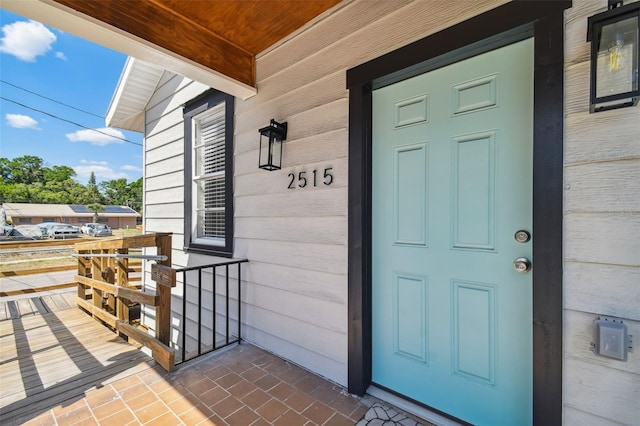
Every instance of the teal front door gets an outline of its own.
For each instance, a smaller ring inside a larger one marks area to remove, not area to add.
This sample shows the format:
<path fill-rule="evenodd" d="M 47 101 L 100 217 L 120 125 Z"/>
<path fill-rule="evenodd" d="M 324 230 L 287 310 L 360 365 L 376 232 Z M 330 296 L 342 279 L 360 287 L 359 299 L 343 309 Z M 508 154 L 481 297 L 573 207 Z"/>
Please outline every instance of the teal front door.
<path fill-rule="evenodd" d="M 526 267 L 532 256 L 532 195 L 533 39 L 526 40 L 373 91 L 372 286 L 372 381 L 378 385 L 477 425 L 526 425 L 532 423 L 532 273 Z M 520 258 L 519 272 L 513 263 Z"/>

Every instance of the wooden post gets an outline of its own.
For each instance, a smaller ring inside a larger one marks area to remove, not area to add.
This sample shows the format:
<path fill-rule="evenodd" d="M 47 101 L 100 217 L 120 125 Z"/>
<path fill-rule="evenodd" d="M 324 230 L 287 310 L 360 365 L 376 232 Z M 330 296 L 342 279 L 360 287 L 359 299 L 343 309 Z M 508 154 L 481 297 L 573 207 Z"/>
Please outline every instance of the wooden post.
<path fill-rule="evenodd" d="M 117 264 L 116 285 L 124 287 L 128 287 L 128 258 L 117 258 Z M 129 311 L 129 307 L 130 301 L 119 296 L 116 305 L 116 315 L 118 319 L 130 324 Z M 127 254 L 129 249 L 120 249 L 115 251 L 121 254 Z M 124 337 L 124 332 L 119 334 Z"/>
<path fill-rule="evenodd" d="M 158 306 L 156 306 L 156 337 L 159 341 L 168 346 L 170 345 L 171 331 L 170 327 L 171 323 L 171 287 L 156 283 L 156 292 L 158 296 Z M 158 261 L 158 264 L 171 267 L 172 263 L 171 258 L 171 235 L 156 235 L 157 254 L 167 256 L 167 260 L 163 261 Z"/>
<path fill-rule="evenodd" d="M 103 257 L 102 262 L 103 281 L 113 284 L 115 281 L 115 262 L 113 258 Z M 107 301 L 106 305 L 109 307 L 110 313 L 115 315 L 116 307 L 116 298 L 113 293 L 108 293 L 107 297 Z M 106 254 L 111 254 L 116 250 L 104 250 L 103 253 Z"/>
<path fill-rule="evenodd" d="M 129 263 L 129 258 L 117 258 L 117 267 L 116 284 L 120 286 L 129 287 L 128 273 Z M 120 254 L 128 254 L 130 250 L 124 248 L 116 251 Z"/>
<path fill-rule="evenodd" d="M 78 257 L 78 269 L 77 271 L 80 276 L 86 277 L 90 274 L 90 270 L 87 266 L 87 263 L 85 259 L 81 257 Z M 86 301 L 86 285 L 79 283 L 77 285 L 77 296 L 82 299 Z M 86 254 L 87 252 L 86 250 L 82 250 L 77 253 L 82 254 Z"/>
<path fill-rule="evenodd" d="M 91 258 L 91 270 L 92 278 L 100 281 L 104 281 L 101 271 L 102 261 L 100 257 Z M 92 304 L 98 309 L 103 309 L 102 291 L 96 288 L 97 287 L 92 287 Z M 103 250 L 93 250 L 89 252 L 92 254 L 98 254 L 103 252 Z M 97 317 L 94 314 L 91 315 L 95 318 Z"/>

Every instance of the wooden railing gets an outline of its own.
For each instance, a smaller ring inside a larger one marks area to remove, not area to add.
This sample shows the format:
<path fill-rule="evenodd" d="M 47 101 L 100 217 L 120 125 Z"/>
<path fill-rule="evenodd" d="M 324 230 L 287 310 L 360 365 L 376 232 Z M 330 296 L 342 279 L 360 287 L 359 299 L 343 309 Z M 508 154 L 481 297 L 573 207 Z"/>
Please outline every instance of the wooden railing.
<path fill-rule="evenodd" d="M 175 350 L 170 347 L 171 305 L 171 288 L 176 286 L 176 272 L 171 267 L 171 234 L 157 233 L 75 244 L 75 248 L 78 258 L 78 273 L 76 277 L 78 292 L 75 299 L 78 306 L 122 335 L 134 340 L 151 349 L 154 359 L 169 372 L 175 366 Z M 140 290 L 140 286 L 128 276 L 133 270 L 130 266 L 130 260 L 136 257 L 157 260 L 152 266 L 152 278 L 157 284 L 154 292 Z M 135 311 L 139 313 L 140 304 L 155 307 L 156 323 L 156 331 L 155 338 L 144 330 L 136 327 Z M 157 247 L 156 255 L 136 255 L 129 252 L 141 248 Z"/>

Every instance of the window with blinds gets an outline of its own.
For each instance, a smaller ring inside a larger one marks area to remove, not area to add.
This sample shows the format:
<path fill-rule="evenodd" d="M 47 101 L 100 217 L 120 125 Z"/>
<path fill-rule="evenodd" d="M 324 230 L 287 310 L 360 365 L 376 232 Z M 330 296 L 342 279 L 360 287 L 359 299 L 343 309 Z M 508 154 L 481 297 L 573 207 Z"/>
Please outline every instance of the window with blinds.
<path fill-rule="evenodd" d="M 223 103 L 199 115 L 194 118 L 195 141 L 193 157 L 195 162 L 193 172 L 193 180 L 196 198 L 195 208 L 196 224 L 196 238 L 203 238 L 223 244 L 224 242 L 226 226 L 225 221 L 225 182 L 226 132 L 225 107 Z"/>
<path fill-rule="evenodd" d="M 211 89 L 186 104 L 184 109 L 185 175 L 185 208 L 184 223 L 185 249 L 214 255 L 230 257 L 233 253 L 233 164 L 233 131 L 234 97 Z"/>

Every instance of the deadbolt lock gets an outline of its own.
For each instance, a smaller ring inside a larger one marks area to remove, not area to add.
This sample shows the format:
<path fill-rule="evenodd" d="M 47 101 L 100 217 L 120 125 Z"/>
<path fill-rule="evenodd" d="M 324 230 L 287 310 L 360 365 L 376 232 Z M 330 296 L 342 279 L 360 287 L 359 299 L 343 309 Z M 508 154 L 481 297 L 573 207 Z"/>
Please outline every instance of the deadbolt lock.
<path fill-rule="evenodd" d="M 524 243 L 528 242 L 531 238 L 531 234 L 528 231 L 524 230 L 519 230 L 515 233 L 514 237 L 516 241 L 520 243 Z"/>

